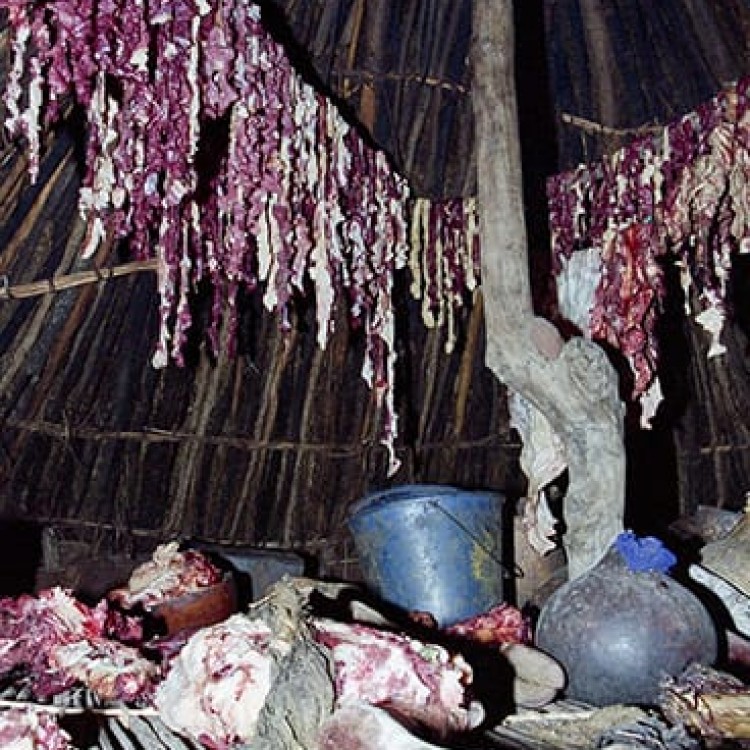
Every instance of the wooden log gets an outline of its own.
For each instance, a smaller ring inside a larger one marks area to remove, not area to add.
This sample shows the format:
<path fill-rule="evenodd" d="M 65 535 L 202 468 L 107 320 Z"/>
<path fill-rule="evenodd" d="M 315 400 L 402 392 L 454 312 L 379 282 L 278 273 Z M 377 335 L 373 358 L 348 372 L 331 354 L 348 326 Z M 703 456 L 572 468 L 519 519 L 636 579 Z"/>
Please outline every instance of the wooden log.
<path fill-rule="evenodd" d="M 569 485 L 566 498 L 567 546 L 570 578 L 578 576 L 597 562 L 622 528 L 625 492 L 625 452 L 623 438 L 623 406 L 618 397 L 616 373 L 600 347 L 579 337 L 560 345 L 557 357 L 548 336 L 535 335 L 550 325 L 534 316 L 530 286 L 514 71 L 514 37 L 513 10 L 511 0 L 488 3 L 475 3 L 473 20 L 474 104 L 476 126 L 478 201 L 481 222 L 482 284 L 487 332 L 486 364 L 506 386 L 517 392 L 543 414 L 564 444 L 569 472 Z M 534 342 L 545 341 L 544 352 Z"/>
<path fill-rule="evenodd" d="M 737 677 L 713 668 L 693 663 L 677 679 L 668 679 L 663 687 L 660 699 L 660 708 L 671 723 L 682 724 L 694 730 L 704 738 L 711 740 L 721 739 L 750 740 L 750 689 Z"/>
<path fill-rule="evenodd" d="M 717 733 L 726 738 L 750 740 L 750 691 L 742 694 L 705 694 L 700 696 L 697 710 L 710 717 L 711 722 Z"/>

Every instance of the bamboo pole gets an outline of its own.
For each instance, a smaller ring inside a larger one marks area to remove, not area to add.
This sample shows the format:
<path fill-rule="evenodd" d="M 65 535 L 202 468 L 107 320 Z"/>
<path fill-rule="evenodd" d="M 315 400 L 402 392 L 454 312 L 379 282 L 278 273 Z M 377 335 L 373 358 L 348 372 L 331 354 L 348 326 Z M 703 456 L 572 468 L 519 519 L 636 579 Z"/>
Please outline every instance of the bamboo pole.
<path fill-rule="evenodd" d="M 107 281 L 111 279 L 146 271 L 153 271 L 157 269 L 158 262 L 156 258 L 146 260 L 136 261 L 109 267 L 99 268 L 52 277 L 37 281 L 15 285 L 9 285 L 7 276 L 0 277 L 0 300 L 14 300 L 28 298 L 50 294 L 77 287 Z"/>

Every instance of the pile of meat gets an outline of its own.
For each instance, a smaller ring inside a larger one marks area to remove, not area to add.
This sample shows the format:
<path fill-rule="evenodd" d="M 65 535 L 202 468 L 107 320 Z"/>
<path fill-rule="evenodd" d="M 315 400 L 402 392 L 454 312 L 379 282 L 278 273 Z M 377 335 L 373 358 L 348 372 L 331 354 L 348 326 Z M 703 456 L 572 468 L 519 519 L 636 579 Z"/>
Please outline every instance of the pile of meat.
<path fill-rule="evenodd" d="M 132 634 L 139 632 L 126 618 L 110 608 L 105 601 L 92 608 L 74 598 L 71 593 L 59 588 L 42 591 L 38 596 L 22 595 L 19 599 L 0 599 L 0 677 L 11 675 L 23 679 L 36 697 L 46 699 L 64 692 L 77 684 L 83 684 L 103 701 L 121 700 L 130 702 L 148 699 L 154 687 L 158 672 L 157 666 L 143 656 L 137 649 L 118 640 L 116 633 Z"/>
<path fill-rule="evenodd" d="M 529 624 L 517 609 L 504 604 L 446 631 L 438 631 L 426 613 L 397 625 L 386 620 L 372 605 L 357 599 L 358 588 L 286 576 L 244 613 L 235 613 L 209 626 L 188 629 L 161 639 L 147 638 L 149 613 L 160 603 L 185 600 L 185 594 L 209 590 L 227 574 L 203 553 L 173 544 L 158 546 L 151 559 L 135 568 L 128 583 L 91 607 L 59 587 L 0 602 L 0 683 L 22 685 L 42 707 L 54 697 L 83 686 L 101 703 L 155 708 L 166 727 L 214 750 L 226 750 L 241 742 L 276 750 L 314 750 L 334 747 L 345 736 L 351 748 L 429 748 L 428 739 L 444 741 L 480 726 L 486 713 L 473 691 L 474 670 L 461 651 L 460 643 L 477 642 L 512 664 L 519 678 L 506 686 L 522 704 L 525 696 L 532 704 L 551 701 L 565 682 L 561 668 L 528 645 Z M 65 734 L 55 731 L 53 718 L 31 713 L 22 735 L 46 737 L 17 745 L 20 750 L 67 750 Z M 342 591 L 347 591 L 344 606 L 337 602 Z M 7 715 L 7 720 L 17 726 L 17 715 Z"/>
<path fill-rule="evenodd" d="M 73 750 L 70 741 L 70 735 L 61 728 L 55 718 L 47 713 L 11 708 L 0 711 L 0 746 L 6 750 Z"/>
<path fill-rule="evenodd" d="M 92 608 L 59 588 L 0 602 L 0 679 L 22 681 L 39 699 L 39 709 L 52 696 L 81 684 L 101 700 L 156 710 L 165 729 L 214 750 L 245 746 L 261 750 L 437 750 L 433 742 L 449 743 L 482 725 L 492 712 L 491 700 L 537 708 L 553 701 L 564 687 L 565 675 L 559 664 L 530 645 L 531 625 L 519 610 L 504 602 L 470 619 L 439 631 L 429 613 L 408 613 L 397 623 L 388 620 L 359 587 L 300 578 L 283 577 L 243 613 L 237 612 L 212 625 L 186 631 L 170 639 L 172 648 L 155 651 L 143 637 L 146 627 L 139 619 L 144 599 L 153 605 L 210 588 L 226 574 L 201 553 L 171 544 L 158 547 L 151 560 L 136 568 L 127 584 Z M 664 685 L 663 709 L 674 725 L 691 727 L 708 736 L 746 737 L 748 688 L 720 673 L 687 672 L 680 681 Z M 0 713 L 0 741 L 14 750 L 73 750 L 73 743 L 52 717 L 35 710 Z M 493 683 L 491 693 L 479 691 L 479 671 L 498 658 L 510 668 L 511 681 Z"/>
<path fill-rule="evenodd" d="M 138 606 L 146 607 L 205 588 L 212 586 L 220 582 L 223 577 L 222 571 L 198 550 L 189 549 L 181 550 L 178 542 L 171 542 L 157 547 L 150 560 L 138 565 L 131 574 L 126 586 L 110 592 L 108 599 L 117 603 L 128 610 Z"/>

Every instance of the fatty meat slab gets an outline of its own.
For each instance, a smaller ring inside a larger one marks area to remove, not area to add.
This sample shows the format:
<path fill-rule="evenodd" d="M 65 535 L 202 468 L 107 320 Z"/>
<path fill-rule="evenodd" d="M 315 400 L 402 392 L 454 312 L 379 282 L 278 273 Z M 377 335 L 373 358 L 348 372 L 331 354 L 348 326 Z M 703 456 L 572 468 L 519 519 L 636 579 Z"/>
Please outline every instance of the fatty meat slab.
<path fill-rule="evenodd" d="M 64 692 L 77 683 L 82 683 L 103 700 L 147 700 L 157 677 L 157 667 L 135 649 L 109 637 L 110 628 L 123 620 L 120 616 L 110 611 L 105 600 L 93 608 L 75 599 L 71 593 L 57 587 L 40 592 L 38 596 L 23 595 L 15 599 L 7 598 L 0 600 L 0 677 L 20 672 L 28 678 L 33 693 L 37 698 L 46 699 Z"/>
<path fill-rule="evenodd" d="M 55 717 L 28 709 L 11 708 L 0 710 L 0 746 L 6 750 L 74 750 L 70 736 L 67 732 L 60 728 Z"/>

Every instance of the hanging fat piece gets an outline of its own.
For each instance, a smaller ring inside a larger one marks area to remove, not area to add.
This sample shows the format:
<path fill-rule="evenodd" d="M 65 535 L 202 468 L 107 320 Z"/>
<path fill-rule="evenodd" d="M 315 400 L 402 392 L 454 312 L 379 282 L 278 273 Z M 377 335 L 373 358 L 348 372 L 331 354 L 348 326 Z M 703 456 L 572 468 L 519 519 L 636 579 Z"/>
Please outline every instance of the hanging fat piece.
<path fill-rule="evenodd" d="M 639 400 L 644 409 L 644 427 L 654 414 L 661 397 L 656 376 L 659 355 L 656 328 L 659 308 L 666 292 L 664 261 L 676 264 L 685 298 L 686 315 L 693 318 L 710 335 L 709 358 L 724 353 L 722 338 L 731 268 L 735 254 L 747 253 L 750 246 L 750 192 L 746 176 L 750 159 L 749 77 L 726 86 L 717 96 L 656 132 L 644 134 L 610 156 L 548 179 L 547 190 L 554 263 L 563 315 L 580 325 L 584 334 L 616 348 L 629 361 L 634 377 L 631 398 Z M 587 303 L 592 279 L 581 288 L 580 278 L 571 278 L 569 264 L 579 268 L 583 262 L 597 277 L 593 303 L 571 318 L 570 304 L 577 292 L 584 292 L 579 302 Z"/>
<path fill-rule="evenodd" d="M 408 181 L 394 171 L 384 153 L 372 149 L 331 103 L 297 74 L 284 48 L 264 27 L 260 4 L 254 2 L 218 3 L 191 0 L 151 3 L 140 0 L 80 4 L 77 0 L 41 0 L 35 3 L 11 2 L 8 18 L 10 55 L 8 81 L 3 97 L 9 135 L 26 139 L 31 177 L 37 177 L 44 128 L 60 120 L 62 103 L 72 98 L 87 116 L 87 138 L 79 210 L 88 225 L 85 256 L 107 250 L 107 240 L 125 240 L 134 259 L 157 259 L 160 328 L 152 361 L 156 368 L 184 364 L 184 348 L 192 322 L 190 297 L 209 282 L 213 294 L 206 338 L 212 353 L 233 352 L 238 328 L 237 296 L 241 289 L 262 291 L 265 306 L 278 314 L 283 332 L 292 329 L 292 298 L 313 288 L 319 345 L 324 348 L 333 329 L 338 300 L 346 304 L 352 324 L 363 329 L 367 345 L 361 374 L 373 390 L 381 413 L 381 441 L 388 452 L 390 474 L 399 468 L 394 446 L 398 428 L 394 400 L 395 312 L 392 301 L 395 269 L 404 267 L 408 255 L 424 258 L 425 301 L 441 309 L 437 324 L 448 321 L 450 347 L 456 338 L 454 314 L 478 281 L 477 219 L 471 203 L 456 199 L 430 207 L 424 233 L 409 234 L 414 203 Z M 217 122 L 228 123 L 227 144 L 214 137 Z M 209 175 L 198 168 L 201 160 L 216 165 Z"/>

